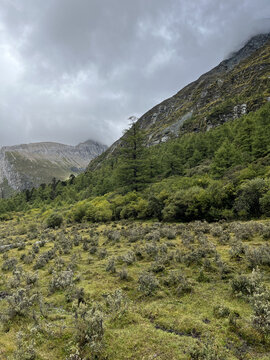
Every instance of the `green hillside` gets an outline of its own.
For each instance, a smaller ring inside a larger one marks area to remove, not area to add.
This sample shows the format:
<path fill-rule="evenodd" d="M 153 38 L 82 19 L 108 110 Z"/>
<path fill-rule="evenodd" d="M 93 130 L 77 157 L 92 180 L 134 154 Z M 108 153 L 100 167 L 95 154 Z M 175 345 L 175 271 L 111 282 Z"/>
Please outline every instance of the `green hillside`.
<path fill-rule="evenodd" d="M 12 211 L 19 211 L 37 207 L 49 208 L 62 205 L 69 220 L 80 222 L 86 220 L 95 221 L 127 219 L 156 219 L 168 221 L 181 221 L 204 220 L 209 221 L 256 218 L 270 214 L 269 152 L 270 121 L 270 104 L 267 103 L 258 110 L 233 121 L 228 122 L 207 132 L 189 133 L 163 144 L 145 148 L 142 142 L 143 134 L 136 124 L 133 125 L 118 157 L 112 157 L 103 161 L 102 165 L 94 171 L 90 171 L 66 182 L 58 182 L 18 194 L 14 197 L 0 202 L 2 214 Z M 135 141 L 136 149 L 132 149 Z"/>

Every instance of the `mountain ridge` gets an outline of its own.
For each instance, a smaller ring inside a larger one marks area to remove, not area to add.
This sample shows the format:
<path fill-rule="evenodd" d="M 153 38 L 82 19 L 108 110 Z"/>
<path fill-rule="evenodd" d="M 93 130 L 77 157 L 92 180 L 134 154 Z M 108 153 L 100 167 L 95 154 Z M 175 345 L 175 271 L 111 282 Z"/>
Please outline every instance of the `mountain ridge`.
<path fill-rule="evenodd" d="M 259 108 L 262 104 L 270 100 L 270 33 L 265 34 L 258 34 L 247 41 L 244 46 L 237 51 L 233 52 L 230 57 L 224 60 L 212 69 L 201 76 L 196 80 L 187 85 L 174 95 L 164 100 L 150 109 L 137 120 L 140 127 L 145 133 L 145 142 L 146 146 L 150 146 L 165 142 L 172 138 L 180 136 L 187 132 L 206 131 L 225 122 L 239 117 Z M 122 136 L 106 150 L 101 158 L 99 157 L 89 165 L 88 169 L 91 170 L 98 166 L 100 160 L 110 157 L 121 146 Z"/>
<path fill-rule="evenodd" d="M 41 142 L 8 146 L 4 146 L 0 148 L 0 189 L 3 197 L 7 196 L 14 191 L 29 189 L 38 186 L 42 183 L 49 183 L 54 178 L 61 180 L 67 179 L 70 174 L 77 174 L 84 171 L 91 160 L 107 149 L 106 145 L 101 144 L 96 141 L 88 140 L 75 146 L 52 142 Z"/>

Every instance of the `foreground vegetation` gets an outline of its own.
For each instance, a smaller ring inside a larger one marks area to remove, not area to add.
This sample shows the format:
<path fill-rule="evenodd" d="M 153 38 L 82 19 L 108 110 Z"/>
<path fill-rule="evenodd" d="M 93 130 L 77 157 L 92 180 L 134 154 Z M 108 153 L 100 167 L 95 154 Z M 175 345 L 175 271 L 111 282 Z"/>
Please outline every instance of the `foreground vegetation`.
<path fill-rule="evenodd" d="M 79 224 L 61 222 L 63 217 L 49 216 L 41 211 L 33 210 L 25 215 L 18 214 L 11 220 L 0 223 L 1 254 L 0 305 L 1 326 L 0 331 L 0 359 L 7 359 L 150 359 L 270 359 L 270 291 L 269 286 L 270 246 L 270 221 L 264 221 L 207 223 L 198 221 L 187 224 L 170 224 L 155 222 L 129 222 L 125 221 L 102 224 L 83 223 Z"/>

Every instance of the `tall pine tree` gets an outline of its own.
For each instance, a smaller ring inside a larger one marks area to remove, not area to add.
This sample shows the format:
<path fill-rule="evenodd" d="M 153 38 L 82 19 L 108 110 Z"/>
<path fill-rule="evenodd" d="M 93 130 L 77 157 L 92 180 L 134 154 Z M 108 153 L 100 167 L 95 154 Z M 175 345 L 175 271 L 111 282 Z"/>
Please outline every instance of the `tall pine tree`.
<path fill-rule="evenodd" d="M 118 177 L 119 185 L 123 187 L 127 191 L 139 191 L 144 185 L 147 181 L 145 161 L 143 155 L 144 155 L 143 132 L 140 128 L 139 123 L 137 122 L 135 117 L 130 117 L 131 124 L 129 129 L 125 133 L 122 139 L 121 150 L 120 163 L 118 169 Z"/>
<path fill-rule="evenodd" d="M 240 163 L 239 155 L 234 145 L 227 139 L 226 138 L 220 147 L 216 152 L 213 159 L 212 166 L 212 171 L 215 177 L 222 177 L 227 170 L 232 166 L 237 165 L 235 164 Z"/>

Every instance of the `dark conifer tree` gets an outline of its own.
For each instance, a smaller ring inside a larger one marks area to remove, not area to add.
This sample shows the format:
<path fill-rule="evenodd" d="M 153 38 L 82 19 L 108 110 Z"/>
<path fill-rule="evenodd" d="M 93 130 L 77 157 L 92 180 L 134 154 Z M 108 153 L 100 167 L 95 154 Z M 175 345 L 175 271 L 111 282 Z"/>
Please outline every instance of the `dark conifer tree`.
<path fill-rule="evenodd" d="M 143 156 L 144 154 L 143 131 L 141 130 L 138 122 L 137 122 L 135 117 L 130 117 L 131 123 L 130 128 L 126 131 L 122 139 L 121 150 L 120 163 L 118 169 L 118 178 L 119 184 L 127 191 L 136 191 L 140 190 L 147 181 L 145 165 Z"/>

